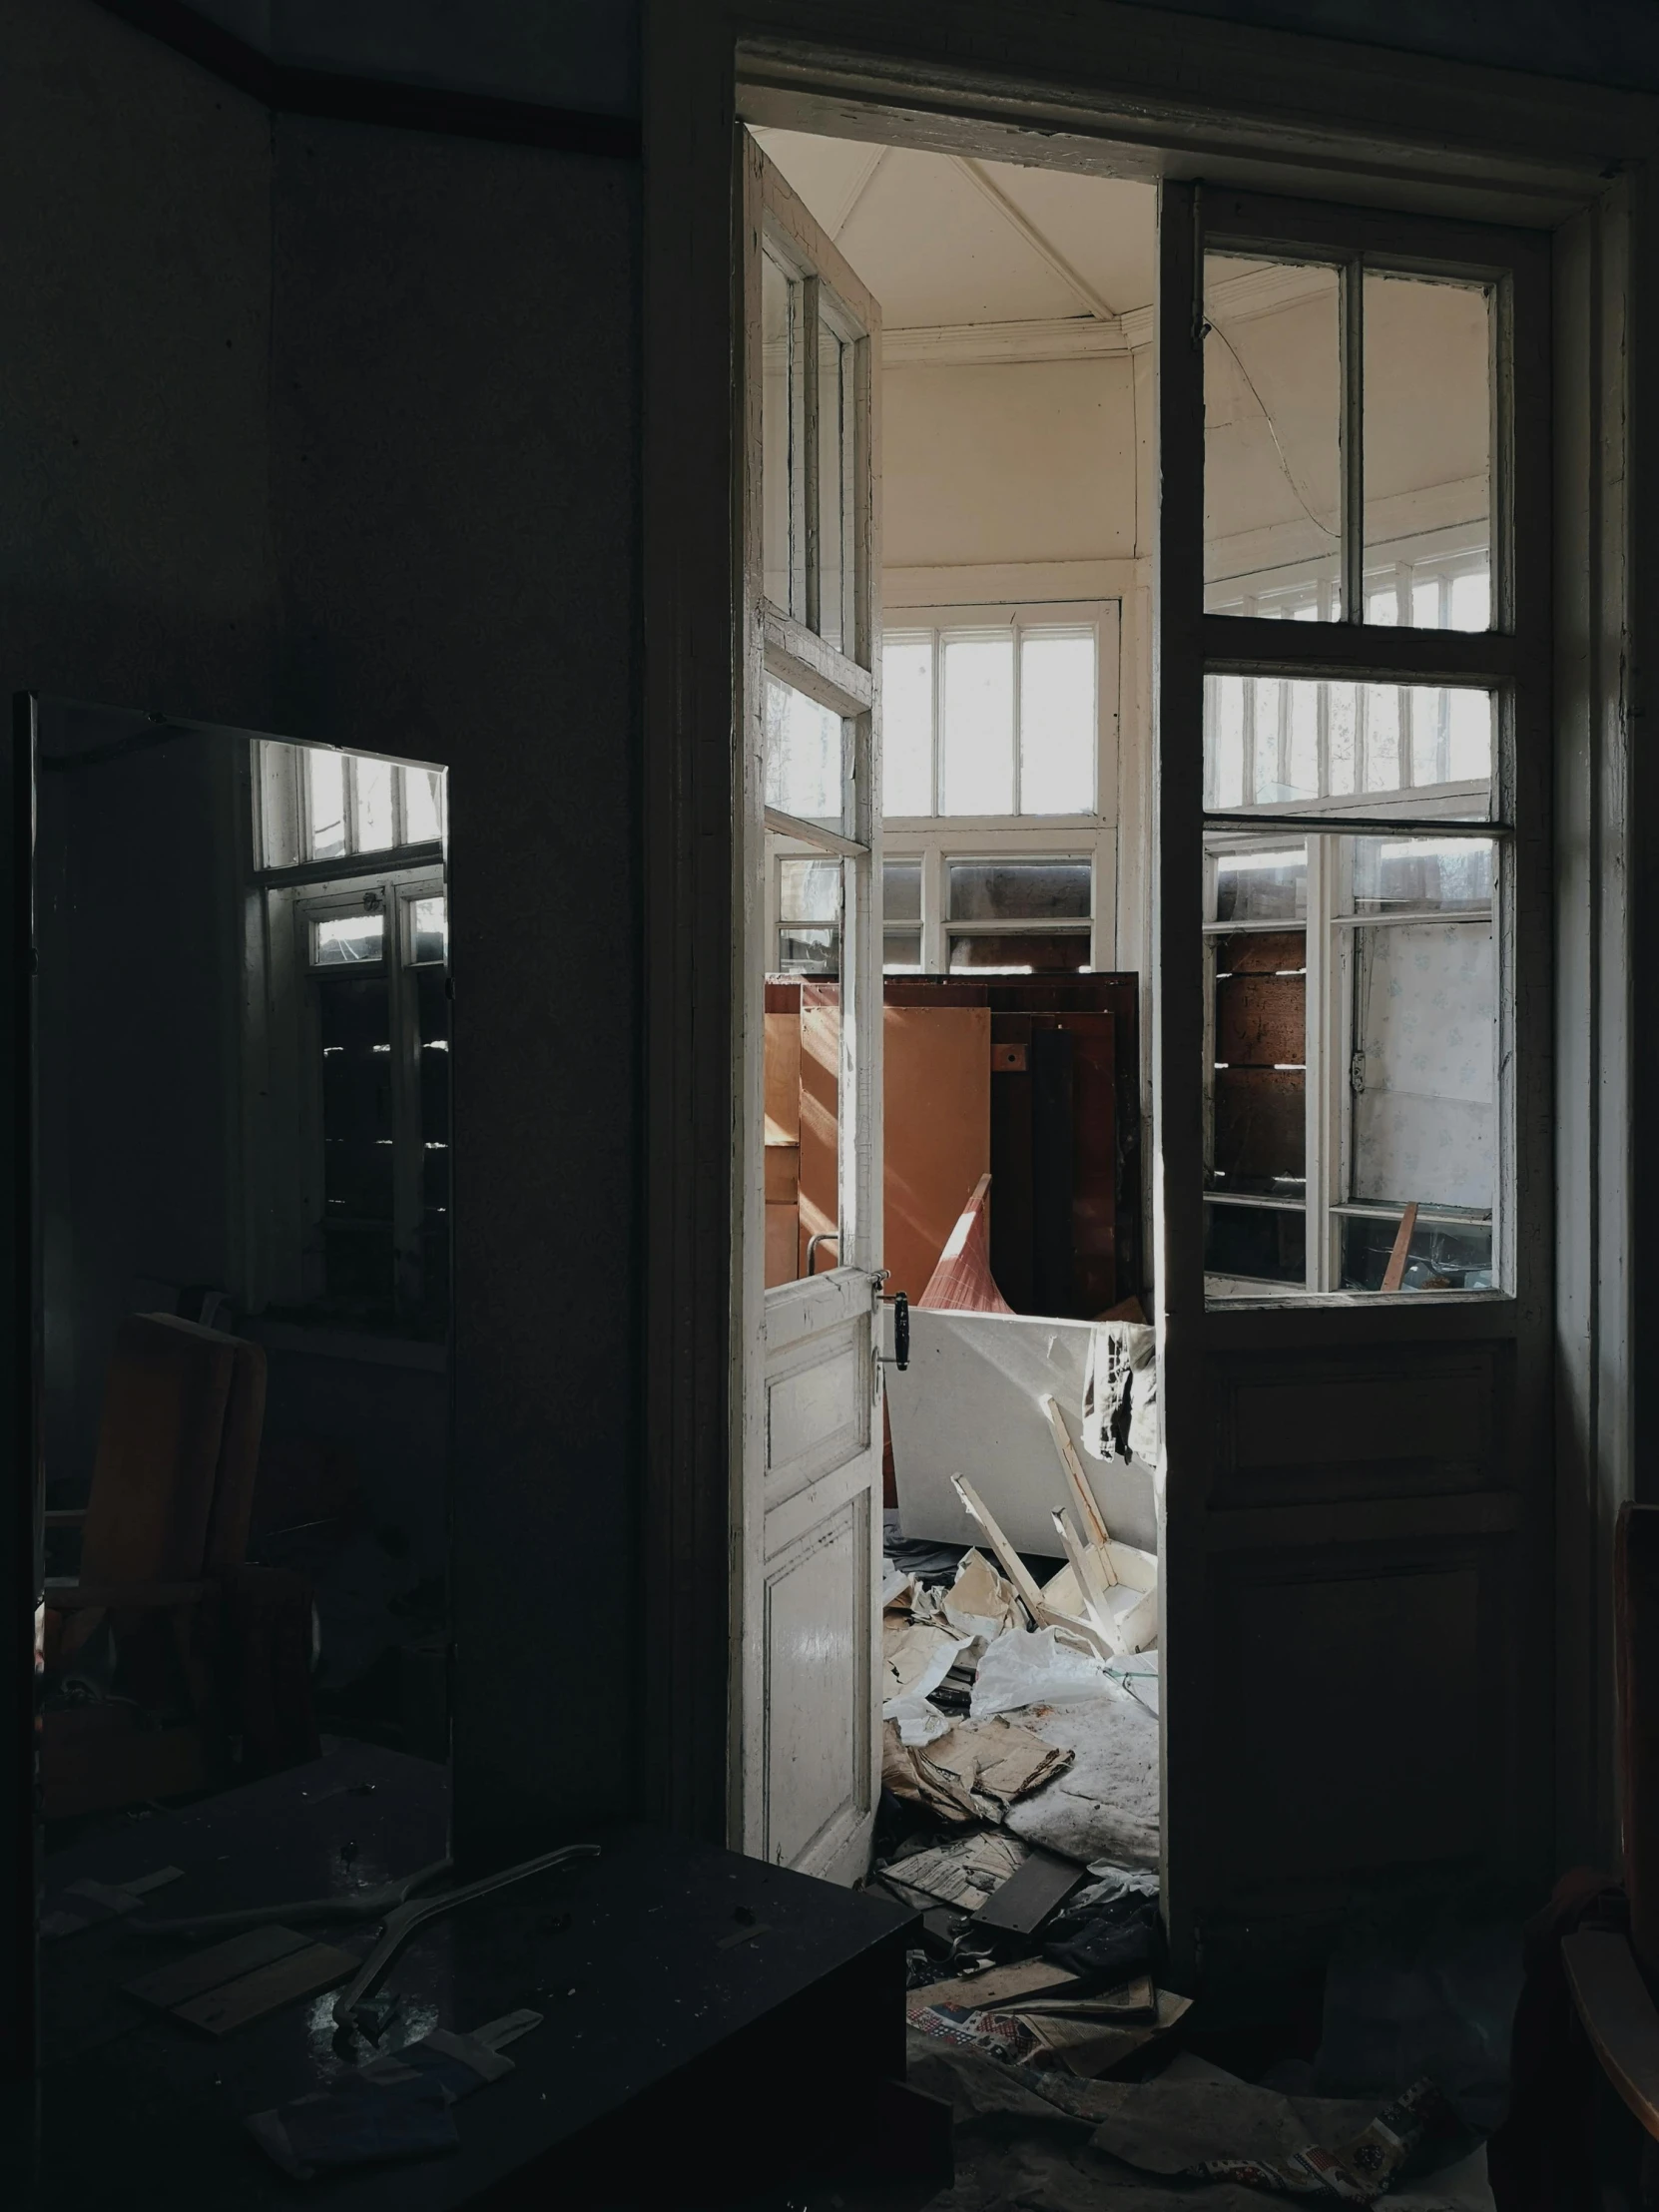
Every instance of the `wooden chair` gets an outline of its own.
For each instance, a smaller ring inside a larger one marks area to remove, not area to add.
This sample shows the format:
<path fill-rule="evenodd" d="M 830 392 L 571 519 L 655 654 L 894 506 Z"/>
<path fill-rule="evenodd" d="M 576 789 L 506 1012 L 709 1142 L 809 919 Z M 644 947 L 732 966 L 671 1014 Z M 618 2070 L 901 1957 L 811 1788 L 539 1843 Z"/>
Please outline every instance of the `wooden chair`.
<path fill-rule="evenodd" d="M 1562 1962 L 1578 2020 L 1599 2064 L 1607 2091 L 1590 2150 L 1608 2205 L 1659 2205 L 1659 2011 L 1651 1991 L 1659 1984 L 1659 1507 L 1624 1504 L 1619 1511 L 1615 1550 L 1615 1638 L 1619 1757 L 1623 1810 L 1623 1877 L 1629 1912 L 1629 1935 L 1583 1931 L 1562 1940 Z"/>
<path fill-rule="evenodd" d="M 282 1763 L 282 1751 L 309 1756 L 315 1743 L 305 1666 L 293 1664 L 296 1638 L 309 1650 L 309 1593 L 296 1579 L 247 1567 L 246 1556 L 266 1398 L 266 1359 L 258 1346 L 171 1316 L 135 1315 L 123 1322 L 111 1362 L 90 1491 L 86 1508 L 46 1514 L 47 1525 L 81 1528 L 80 1574 L 46 1583 L 44 1653 L 48 1677 L 70 1671 L 101 1625 L 108 1621 L 120 1659 L 123 1696 L 49 1708 L 41 1717 L 43 1811 L 54 1818 L 203 1789 L 226 1774 L 232 1739 L 252 1716 L 256 1764 Z M 274 1667 L 301 1712 L 283 1716 L 270 1710 Z M 169 1706 L 189 1716 L 155 1726 L 152 1713 Z"/>

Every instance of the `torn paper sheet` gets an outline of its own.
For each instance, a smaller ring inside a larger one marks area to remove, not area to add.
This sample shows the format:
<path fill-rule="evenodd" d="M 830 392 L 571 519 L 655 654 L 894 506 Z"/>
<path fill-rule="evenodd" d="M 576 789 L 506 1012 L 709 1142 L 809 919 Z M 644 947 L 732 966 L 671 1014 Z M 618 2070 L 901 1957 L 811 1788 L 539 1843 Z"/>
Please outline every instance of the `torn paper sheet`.
<path fill-rule="evenodd" d="M 1364 2205 L 1379 2201 L 1418 2146 L 1438 2145 L 1442 2162 L 1462 2158 L 1469 2148 L 1469 2135 L 1435 2085 L 1425 2077 L 1366 2119 L 1357 2114 L 1353 2101 L 1295 2098 L 1241 2082 L 1125 2083 L 1117 2111 L 1102 2118 L 1092 2139 L 1093 2146 L 1147 2172 L 1193 2181 L 1227 2182 L 1295 2196 L 1312 2195 Z"/>
<path fill-rule="evenodd" d="M 907 2001 L 912 2012 L 924 2006 L 981 2010 L 1006 2009 L 1023 2013 L 1090 2018 L 1110 2025 L 1152 2023 L 1156 2018 L 1156 1989 L 1150 1975 L 1133 1977 L 1118 1987 L 1105 1990 L 1040 1957 L 989 1967 L 980 1973 L 923 1985 Z"/>
<path fill-rule="evenodd" d="M 1046 1742 L 1029 1730 L 998 1718 L 985 1722 L 960 1721 L 941 1730 L 936 1740 L 919 1747 L 892 1722 L 885 1730 L 882 1781 L 898 1798 L 919 1804 L 947 1821 L 1000 1820 L 1005 1807 L 1037 1790 L 1071 1765 L 1071 1752 Z"/>
<path fill-rule="evenodd" d="M 969 1711 L 974 1720 L 988 1719 L 1001 1713 L 1038 1704 L 1075 1703 L 1089 1698 L 1122 1699 L 1128 1694 L 1112 1679 L 1099 1656 L 1065 1637 L 1065 1632 L 1051 1626 L 1032 1632 L 1008 1630 L 991 1643 L 979 1663 Z"/>
<path fill-rule="evenodd" d="M 1190 2007 L 1191 2000 L 1162 1989 L 1155 1992 L 1155 2018 L 1130 2022 L 1114 2021 L 1107 2010 L 1085 2016 L 1021 2009 L 1016 2003 L 979 2006 L 940 2003 L 933 1987 L 915 1990 L 908 2011 L 909 2024 L 925 2034 L 1023 2066 L 1060 2069 L 1091 2079 L 1174 2027 Z"/>
<path fill-rule="evenodd" d="M 927 1902 L 945 1904 L 969 1912 L 977 1911 L 1028 1857 L 1026 1846 L 998 1832 L 983 1832 L 914 1854 L 878 1869 L 883 1882 Z"/>
<path fill-rule="evenodd" d="M 923 1699 L 944 1679 L 965 1639 L 935 1626 L 886 1622 L 883 1627 L 883 1714 L 889 1718 L 894 1701 Z"/>
<path fill-rule="evenodd" d="M 961 1559 L 953 1584 L 944 1594 L 942 1608 L 945 1620 L 964 1637 L 982 1639 L 988 1644 L 1009 1627 L 1023 1627 L 1025 1621 L 1012 1585 L 977 1548 L 970 1548 Z"/>
<path fill-rule="evenodd" d="M 1151 1468 L 1157 1465 L 1160 1443 L 1157 1398 L 1156 1338 L 1153 1327 L 1120 1322 L 1094 1324 L 1082 1394 L 1082 1436 L 1085 1450 L 1097 1458 L 1139 1459 Z"/>
<path fill-rule="evenodd" d="M 916 1585 L 914 1575 L 886 1563 L 881 1595 L 882 1612 L 892 1609 L 908 1609 Z"/>

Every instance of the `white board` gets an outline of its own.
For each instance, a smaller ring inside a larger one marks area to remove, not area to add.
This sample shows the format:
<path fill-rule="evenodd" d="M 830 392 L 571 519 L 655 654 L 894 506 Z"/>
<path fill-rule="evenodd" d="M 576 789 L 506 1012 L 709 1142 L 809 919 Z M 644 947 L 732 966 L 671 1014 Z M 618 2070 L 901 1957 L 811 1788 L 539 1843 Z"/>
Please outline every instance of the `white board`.
<path fill-rule="evenodd" d="M 1040 1400 L 1054 1395 L 1112 1537 L 1154 1552 L 1158 1545 L 1153 1471 L 1137 1460 L 1097 1459 L 1081 1443 L 1081 1400 L 1094 1325 L 1083 1321 L 911 1309 L 909 1369 L 886 1369 L 898 1508 L 903 1535 L 963 1544 L 984 1540 L 950 1488 L 953 1472 L 966 1476 L 1018 1550 L 1052 1557 L 1059 1552 L 1051 1516 L 1056 1507 L 1075 1510 Z"/>

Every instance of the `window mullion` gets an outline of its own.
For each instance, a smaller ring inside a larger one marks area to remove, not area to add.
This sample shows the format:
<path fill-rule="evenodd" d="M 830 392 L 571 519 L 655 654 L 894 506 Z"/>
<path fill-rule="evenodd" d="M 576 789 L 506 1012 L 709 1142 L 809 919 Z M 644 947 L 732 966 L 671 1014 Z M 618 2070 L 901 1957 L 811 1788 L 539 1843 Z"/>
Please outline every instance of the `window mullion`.
<path fill-rule="evenodd" d="M 1324 1292 L 1334 1288 L 1332 1203 L 1334 1098 L 1337 1079 L 1331 974 L 1332 932 L 1328 923 L 1332 907 L 1333 839 L 1311 833 L 1306 846 L 1305 983 L 1305 1130 L 1306 1280 L 1309 1291 Z"/>

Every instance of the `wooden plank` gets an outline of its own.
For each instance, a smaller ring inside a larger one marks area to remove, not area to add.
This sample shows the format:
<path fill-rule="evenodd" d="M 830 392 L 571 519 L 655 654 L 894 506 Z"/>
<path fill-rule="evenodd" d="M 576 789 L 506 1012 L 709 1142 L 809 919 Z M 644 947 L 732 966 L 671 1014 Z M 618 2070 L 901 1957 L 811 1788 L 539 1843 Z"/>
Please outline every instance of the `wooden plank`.
<path fill-rule="evenodd" d="M 173 2008 L 174 2016 L 215 2035 L 228 2033 L 285 2004 L 348 1978 L 361 1962 L 357 1955 L 334 1945 L 316 1942 L 294 1951 L 259 1969 Z"/>
<path fill-rule="evenodd" d="M 168 2010 L 310 1945 L 312 1939 L 303 1934 L 276 1924 L 255 1929 L 205 1949 L 172 1960 L 124 1985 L 126 1993 L 147 2004 Z"/>
<path fill-rule="evenodd" d="M 1622 1935 L 1585 1932 L 1565 1936 L 1561 1946 L 1563 1965 L 1578 2015 L 1610 2083 L 1649 2137 L 1659 2140 L 1659 2014 L 1637 1967 L 1627 1939 Z"/>
<path fill-rule="evenodd" d="M 990 1169 L 991 1016 L 988 1007 L 899 1007 L 888 1004 L 883 1013 L 884 1160 L 883 1165 L 883 1263 L 890 1273 L 886 1291 L 919 1299 L 957 1220 L 964 1196 Z"/>
<path fill-rule="evenodd" d="M 1220 979 L 1216 987 L 1216 1061 L 1232 1067 L 1301 1065 L 1307 1059 L 1306 986 L 1302 975 L 1240 974 Z"/>
<path fill-rule="evenodd" d="M 1303 1175 L 1306 1161 L 1305 1078 L 1303 1072 L 1268 1068 L 1220 1068 L 1214 1074 L 1214 1167 L 1228 1179 Z"/>
<path fill-rule="evenodd" d="M 1084 1476 L 1080 1461 L 1055 1399 L 1052 1395 L 1045 1395 L 1042 1404 L 1061 1464 L 1078 1509 L 1087 1539 L 1096 1546 L 1105 1546 L 1109 1540 L 1109 1533 L 1096 1501 Z M 1117 1579 L 1108 1562 L 1105 1568 L 1105 1579 L 1109 1585 Z"/>
<path fill-rule="evenodd" d="M 1382 1292 L 1398 1292 L 1401 1288 L 1412 1235 L 1414 1231 L 1418 1211 L 1417 1202 L 1410 1202 L 1405 1208 L 1392 1246 L 1382 1284 Z"/>

